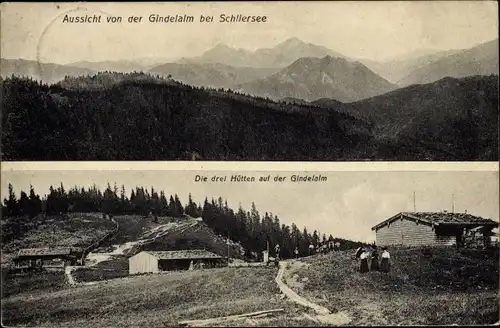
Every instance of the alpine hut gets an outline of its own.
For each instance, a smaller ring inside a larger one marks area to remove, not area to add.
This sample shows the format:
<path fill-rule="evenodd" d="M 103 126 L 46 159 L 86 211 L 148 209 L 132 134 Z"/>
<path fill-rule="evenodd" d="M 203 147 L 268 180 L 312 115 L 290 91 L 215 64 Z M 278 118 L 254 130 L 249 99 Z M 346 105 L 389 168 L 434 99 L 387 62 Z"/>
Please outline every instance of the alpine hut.
<path fill-rule="evenodd" d="M 491 241 L 492 230 L 499 226 L 499 222 L 466 213 L 453 213 L 444 211 L 442 212 L 401 212 L 381 222 L 371 229 L 376 232 L 376 244 L 382 246 L 394 245 L 413 246 L 426 245 L 430 246 L 443 245 L 454 245 L 458 247 L 463 246 L 464 240 L 472 229 L 476 235 L 480 232 L 482 241 L 484 246 L 488 246 Z"/>

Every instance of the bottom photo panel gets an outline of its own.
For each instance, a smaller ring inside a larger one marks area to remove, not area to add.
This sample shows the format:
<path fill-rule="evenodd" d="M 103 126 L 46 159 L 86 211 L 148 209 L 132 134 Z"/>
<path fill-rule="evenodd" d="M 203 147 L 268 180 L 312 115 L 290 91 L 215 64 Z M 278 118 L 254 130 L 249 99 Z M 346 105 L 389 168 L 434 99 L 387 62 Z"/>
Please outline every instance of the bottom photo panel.
<path fill-rule="evenodd" d="M 2 198 L 2 325 L 9 326 L 68 327 L 273 326 L 474 325 L 494 324 L 499 322 L 499 171 L 420 171 L 410 170 L 324 171 L 135 169 L 73 170 L 2 170 L 1 188 Z"/>

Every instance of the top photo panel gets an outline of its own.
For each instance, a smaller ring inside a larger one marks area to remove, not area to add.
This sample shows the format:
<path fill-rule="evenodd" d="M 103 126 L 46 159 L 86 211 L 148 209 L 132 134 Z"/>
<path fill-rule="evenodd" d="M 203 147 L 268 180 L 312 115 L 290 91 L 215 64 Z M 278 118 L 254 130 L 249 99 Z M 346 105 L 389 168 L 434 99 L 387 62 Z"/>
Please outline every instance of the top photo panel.
<path fill-rule="evenodd" d="M 1 161 L 174 161 L 178 160 L 225 161 L 498 161 L 499 108 L 498 3 L 494 1 L 388 2 L 347 1 L 340 2 L 44 3 L 1 3 L 1 101 L 2 118 Z"/>

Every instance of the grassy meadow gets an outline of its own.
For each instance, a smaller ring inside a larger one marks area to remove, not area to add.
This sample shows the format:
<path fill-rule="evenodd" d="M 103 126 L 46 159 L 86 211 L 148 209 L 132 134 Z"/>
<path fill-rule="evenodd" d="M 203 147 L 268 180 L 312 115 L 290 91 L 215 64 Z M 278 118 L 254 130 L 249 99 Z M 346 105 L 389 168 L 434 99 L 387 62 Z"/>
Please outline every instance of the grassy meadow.
<path fill-rule="evenodd" d="M 352 252 L 338 252 L 306 258 L 302 263 L 290 263 L 285 278 L 288 284 L 298 293 L 334 312 L 339 311 L 346 311 L 351 314 L 353 325 L 448 325 L 452 324 L 467 325 L 496 323 L 499 319 L 498 277 L 499 273 L 498 249 L 486 251 L 480 250 L 456 250 L 452 248 L 440 248 L 419 247 L 415 248 L 398 248 L 390 249 L 392 261 L 391 273 L 384 273 L 376 271 L 363 274 L 358 272 L 358 264 Z"/>
<path fill-rule="evenodd" d="M 19 294 L 29 294 L 46 292 L 48 293 L 66 288 L 67 286 L 64 271 L 45 271 L 12 274 L 6 271 L 8 270 L 2 270 L 2 300 L 6 297 Z"/>
<path fill-rule="evenodd" d="M 58 291 L 20 294 L 4 299 L 2 316 L 3 324 L 8 326 L 19 325 L 60 327 L 64 326 L 83 327 L 166 326 L 175 326 L 178 321 L 210 318 L 286 307 L 286 318 L 292 318 L 297 310 L 294 305 L 280 299 L 279 290 L 274 280 L 277 273 L 277 268 L 225 268 L 200 271 L 172 272 L 167 274 L 138 276 L 108 280 L 97 285 L 68 288 Z"/>

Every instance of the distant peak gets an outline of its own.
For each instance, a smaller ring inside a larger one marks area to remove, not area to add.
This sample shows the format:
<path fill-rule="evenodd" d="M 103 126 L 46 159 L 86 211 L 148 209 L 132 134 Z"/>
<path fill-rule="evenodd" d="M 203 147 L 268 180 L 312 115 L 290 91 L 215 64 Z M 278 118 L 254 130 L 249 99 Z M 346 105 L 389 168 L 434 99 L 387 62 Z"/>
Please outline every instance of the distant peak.
<path fill-rule="evenodd" d="M 299 38 L 295 37 L 293 37 L 288 39 L 284 42 L 292 43 L 290 42 L 302 42 Z"/>
<path fill-rule="evenodd" d="M 215 49 L 224 49 L 231 48 L 227 45 L 222 43 L 218 43 L 214 48 Z"/>
<path fill-rule="evenodd" d="M 297 37 L 292 37 L 281 43 L 280 45 L 283 46 L 288 45 L 286 46 L 295 45 L 300 45 L 305 43 Z"/>
<path fill-rule="evenodd" d="M 326 55 L 325 57 L 321 58 L 321 62 L 325 62 L 329 63 L 333 61 L 344 62 L 349 62 L 348 60 L 343 57 L 338 56 Z M 357 63 L 352 63 L 355 64 Z"/>

